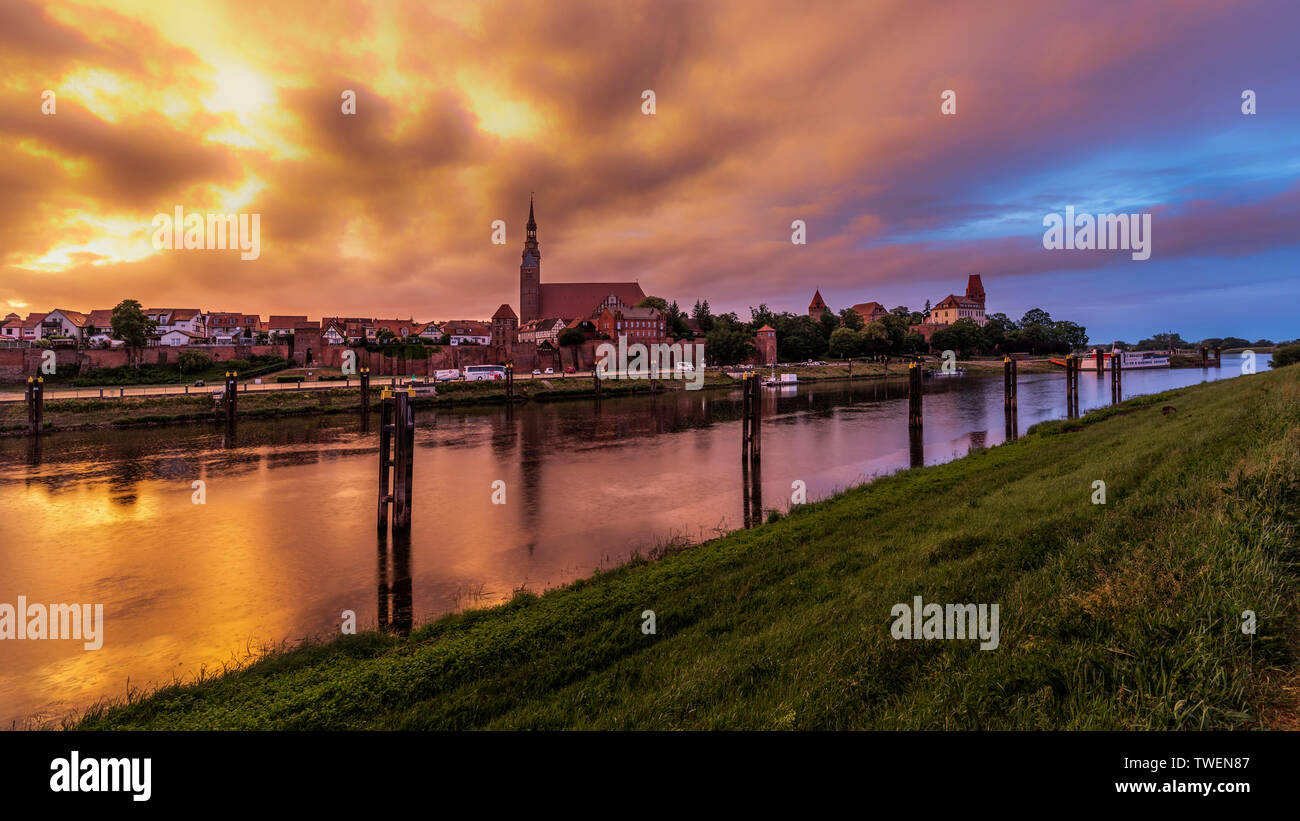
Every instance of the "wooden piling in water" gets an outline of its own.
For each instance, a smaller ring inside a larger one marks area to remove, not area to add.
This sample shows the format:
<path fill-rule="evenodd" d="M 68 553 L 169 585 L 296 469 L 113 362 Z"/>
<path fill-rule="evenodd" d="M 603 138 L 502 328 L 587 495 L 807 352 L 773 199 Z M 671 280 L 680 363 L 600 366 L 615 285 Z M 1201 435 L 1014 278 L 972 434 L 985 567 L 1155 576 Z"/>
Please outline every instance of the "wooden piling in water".
<path fill-rule="evenodd" d="M 742 409 L 741 415 L 742 453 L 742 460 L 748 461 L 749 456 L 751 413 L 750 408 L 752 397 L 749 387 L 750 374 L 742 374 L 741 381 Z"/>
<path fill-rule="evenodd" d="M 361 409 L 363 416 L 369 414 L 370 410 L 370 371 L 369 367 L 364 367 L 360 369 L 359 375 L 361 388 Z"/>
<path fill-rule="evenodd" d="M 1118 351 L 1111 359 L 1111 394 L 1112 404 L 1119 404 L 1122 400 L 1122 355 Z"/>
<path fill-rule="evenodd" d="M 913 361 L 909 365 L 909 427 L 921 427 L 923 423 L 922 372 L 917 362 Z"/>
<path fill-rule="evenodd" d="M 381 419 L 379 429 L 379 471 L 377 525 L 378 531 L 385 532 L 390 519 L 389 512 L 393 500 L 390 476 L 390 469 L 392 465 L 392 449 L 394 426 L 394 412 L 395 402 L 387 388 L 381 392 L 380 406 L 381 410 Z"/>
<path fill-rule="evenodd" d="M 1094 364 L 1096 376 L 1099 380 L 1104 378 L 1104 355 L 1100 348 L 1094 348 L 1095 361 Z"/>
<path fill-rule="evenodd" d="M 234 424 L 237 417 L 237 403 L 238 389 L 237 372 L 231 372 L 227 371 L 225 375 L 225 388 L 223 397 L 225 410 L 225 415 L 227 424 Z"/>
<path fill-rule="evenodd" d="M 381 416 L 379 450 L 379 478 L 377 500 L 377 528 L 382 532 L 390 523 L 394 529 L 409 529 L 411 521 L 414 444 L 414 388 L 409 388 L 394 395 L 389 389 L 384 389 L 381 396 Z"/>
<path fill-rule="evenodd" d="M 44 399 L 43 388 L 43 377 L 28 378 L 28 384 L 26 395 L 28 410 L 28 421 L 29 433 L 36 435 L 42 434 L 44 426 L 43 419 L 43 403 Z"/>
<path fill-rule="evenodd" d="M 747 462 L 758 462 L 761 458 L 761 378 L 756 374 L 750 373 L 742 376 L 741 381 L 742 405 L 741 419 L 742 447 L 742 459 Z"/>
<path fill-rule="evenodd" d="M 1012 376 L 1013 360 L 1008 356 L 1004 356 L 1004 409 L 1010 410 L 1013 405 L 1014 384 Z"/>
<path fill-rule="evenodd" d="M 1208 368 L 1208 350 L 1206 346 L 1200 346 L 1199 350 L 1200 356 L 1200 366 L 1203 368 Z"/>
<path fill-rule="evenodd" d="M 1215 362 L 1215 368 L 1221 368 L 1221 353 L 1222 351 L 1220 346 L 1214 346 Z"/>
<path fill-rule="evenodd" d="M 762 378 L 755 373 L 751 378 L 752 385 L 751 418 L 751 455 L 752 461 L 757 462 L 761 460 L 761 421 L 762 399 Z"/>
<path fill-rule="evenodd" d="M 414 435 L 414 421 L 413 408 L 414 388 L 397 394 L 395 398 L 393 444 L 395 455 L 393 462 L 393 490 L 392 525 L 394 529 L 409 529 L 411 525 Z"/>

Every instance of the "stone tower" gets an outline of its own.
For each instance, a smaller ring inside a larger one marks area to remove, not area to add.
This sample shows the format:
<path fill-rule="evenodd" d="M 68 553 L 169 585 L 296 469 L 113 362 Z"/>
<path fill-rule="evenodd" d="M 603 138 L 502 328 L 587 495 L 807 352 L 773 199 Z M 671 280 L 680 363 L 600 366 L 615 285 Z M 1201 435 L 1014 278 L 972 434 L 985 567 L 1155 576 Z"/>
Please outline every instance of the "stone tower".
<path fill-rule="evenodd" d="M 537 226 L 535 221 L 532 197 L 530 195 L 530 209 L 520 271 L 520 311 L 519 320 L 521 324 L 540 318 L 540 252 L 537 239 Z"/>
<path fill-rule="evenodd" d="M 824 313 L 829 310 L 818 289 L 814 295 L 809 307 L 809 315 L 814 321 L 818 321 Z"/>

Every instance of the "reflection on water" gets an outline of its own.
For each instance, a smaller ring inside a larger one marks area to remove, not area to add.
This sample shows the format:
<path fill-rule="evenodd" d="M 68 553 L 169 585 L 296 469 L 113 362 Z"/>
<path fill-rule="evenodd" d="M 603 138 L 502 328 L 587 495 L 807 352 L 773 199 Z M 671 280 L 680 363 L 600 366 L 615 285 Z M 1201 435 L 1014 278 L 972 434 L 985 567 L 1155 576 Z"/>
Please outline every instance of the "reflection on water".
<path fill-rule="evenodd" d="M 930 380 L 926 385 L 924 429 L 909 436 L 905 379 L 826 383 L 763 391 L 763 461 L 749 470 L 740 457 L 739 389 L 418 413 L 412 529 L 405 540 L 375 545 L 376 423 L 357 415 L 240 422 L 236 430 L 213 424 L 0 439 L 0 601 L 104 603 L 105 639 L 102 650 L 88 652 L 72 641 L 5 641 L 0 644 L 0 717 L 7 724 L 34 713 L 57 716 L 148 683 L 164 683 L 242 660 L 265 643 L 338 633 L 343 611 L 355 611 L 361 628 L 383 626 L 399 631 L 451 610 L 500 602 L 520 588 L 541 591 L 677 539 L 698 540 L 762 522 L 768 510 L 788 508 L 795 481 L 804 482 L 809 501 L 909 465 L 932 464 L 1010 439 L 1037 421 L 1065 416 L 1064 374 L 1021 374 L 1017 415 L 1005 416 L 1001 375 Z M 1223 369 L 1125 372 L 1123 388 L 1131 396 L 1238 374 L 1237 361 L 1226 356 Z M 1110 402 L 1109 377 L 1079 379 L 1082 410 Z M 492 504 L 493 482 L 504 482 L 505 504 Z M 206 504 L 194 504 L 194 481 L 205 482 Z"/>

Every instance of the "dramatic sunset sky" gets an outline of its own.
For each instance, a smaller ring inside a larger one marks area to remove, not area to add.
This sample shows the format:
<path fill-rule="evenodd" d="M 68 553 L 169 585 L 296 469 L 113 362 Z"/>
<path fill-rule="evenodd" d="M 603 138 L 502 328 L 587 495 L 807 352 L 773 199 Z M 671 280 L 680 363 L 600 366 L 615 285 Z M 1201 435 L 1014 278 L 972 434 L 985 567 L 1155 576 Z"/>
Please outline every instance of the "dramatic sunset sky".
<path fill-rule="evenodd" d="M 1300 337 L 1300 4 L 1214 2 L 774 2 L 321 2 L 32 2 L 0 0 L 0 313 L 108 308 L 129 296 L 148 305 L 270 313 L 486 319 L 502 301 L 518 308 L 518 270 L 529 192 L 536 191 L 543 281 L 638 280 L 647 293 L 747 315 L 751 304 L 803 313 L 816 287 L 834 310 L 868 300 L 916 308 L 963 288 L 968 273 L 982 273 L 992 311 L 1017 317 L 1035 305 L 1087 326 L 1094 340 L 1136 339 L 1168 327 L 1186 336 Z M 176 208 L 261 214 L 261 257 L 242 262 L 237 251 L 156 251 L 150 243 L 153 215 Z M 1044 251 L 1042 218 L 1072 205 L 1080 212 L 1145 212 L 1153 214 L 1152 258 L 1134 262 L 1127 251 Z M 957 116 L 939 113 L 944 89 L 957 92 Z M 789 242 L 794 219 L 807 221 L 808 244 Z M 342 90 L 357 92 L 357 115 L 341 113 Z M 1242 114 L 1242 90 L 1256 92 L 1258 114 Z M 507 244 L 490 243 L 495 219 L 507 222 Z M 645 89 L 656 91 L 657 114 L 641 113 Z M 56 114 L 40 111 L 45 89 L 56 93 Z"/>

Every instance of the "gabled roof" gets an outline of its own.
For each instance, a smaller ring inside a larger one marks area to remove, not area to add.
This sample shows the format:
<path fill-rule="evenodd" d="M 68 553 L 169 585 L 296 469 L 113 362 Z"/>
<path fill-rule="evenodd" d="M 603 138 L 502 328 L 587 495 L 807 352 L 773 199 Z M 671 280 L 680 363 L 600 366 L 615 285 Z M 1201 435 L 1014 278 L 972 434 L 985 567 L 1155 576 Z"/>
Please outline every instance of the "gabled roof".
<path fill-rule="evenodd" d="M 871 314 L 883 312 L 889 313 L 881 303 L 874 301 L 852 305 L 852 310 L 860 314 Z"/>
<path fill-rule="evenodd" d="M 961 296 L 951 294 L 931 308 L 933 310 L 941 308 L 974 308 L 979 307 L 980 303 L 978 301 Z"/>
<path fill-rule="evenodd" d="M 287 327 L 292 328 L 296 322 L 303 322 L 307 321 L 307 315 L 271 315 L 267 322 L 268 326 L 274 328 Z"/>
<path fill-rule="evenodd" d="M 63 309 L 56 309 L 48 314 L 44 315 L 47 319 L 52 313 L 57 313 L 61 315 L 77 327 L 84 327 L 88 319 L 87 315 L 80 312 Z"/>
<path fill-rule="evenodd" d="M 758 329 L 755 333 L 771 332 L 775 333 L 775 329 L 770 326 L 765 324 L 765 325 Z"/>
<path fill-rule="evenodd" d="M 819 290 L 816 290 L 813 298 L 809 305 L 809 309 L 823 308 L 827 307 L 825 302 L 820 294 Z"/>
<path fill-rule="evenodd" d="M 106 327 L 111 325 L 112 309 L 94 309 L 88 315 L 88 324 L 98 327 Z"/>
<path fill-rule="evenodd" d="M 29 329 L 34 328 L 40 325 L 47 315 L 46 313 L 29 313 L 27 317 L 22 323 L 22 327 Z"/>
<path fill-rule="evenodd" d="M 518 319 L 517 315 L 509 305 L 505 303 L 503 303 L 492 316 L 492 319 Z"/>

